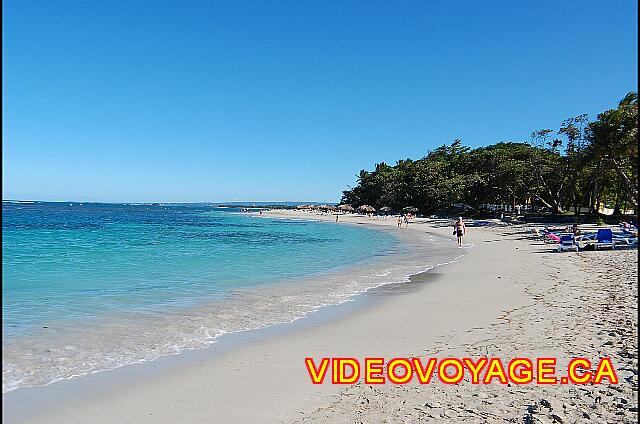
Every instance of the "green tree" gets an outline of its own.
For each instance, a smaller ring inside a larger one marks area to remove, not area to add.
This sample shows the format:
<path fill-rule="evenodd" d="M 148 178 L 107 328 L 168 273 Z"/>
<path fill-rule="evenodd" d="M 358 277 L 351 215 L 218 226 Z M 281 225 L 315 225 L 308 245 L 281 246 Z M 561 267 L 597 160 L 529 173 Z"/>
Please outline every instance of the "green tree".
<path fill-rule="evenodd" d="M 590 122 L 586 114 L 564 120 L 557 133 L 550 129 L 535 131 L 528 143 L 500 143 L 475 149 L 464 146 L 458 138 L 453 143 L 436 148 L 424 157 L 415 161 L 408 159 L 399 161 L 393 166 L 378 162 L 373 171 L 362 170 L 357 176 L 357 185 L 343 192 L 342 202 L 351 204 L 355 207 L 368 204 L 378 208 L 386 205 L 398 211 L 407 206 L 417 206 L 422 213 L 429 214 L 459 203 L 477 207 L 485 203 L 494 203 L 514 205 L 538 202 L 550 208 L 557 214 L 572 207 L 577 216 L 582 206 L 588 206 L 591 212 L 596 214 L 601 204 L 612 206 L 619 213 L 629 201 L 637 209 L 638 158 L 637 141 L 637 93 L 629 93 L 616 108 L 599 114 L 596 121 Z"/>
<path fill-rule="evenodd" d="M 637 135 L 638 131 L 637 100 L 637 93 L 631 91 L 619 103 L 617 109 L 612 109 L 599 114 L 596 121 L 590 124 L 591 138 L 590 153 L 592 162 L 596 164 L 597 171 L 594 175 L 594 184 L 593 201 L 598 202 L 604 184 L 602 179 L 610 169 L 614 169 L 618 179 L 618 187 L 631 201 L 636 208 L 638 204 L 638 144 Z"/>

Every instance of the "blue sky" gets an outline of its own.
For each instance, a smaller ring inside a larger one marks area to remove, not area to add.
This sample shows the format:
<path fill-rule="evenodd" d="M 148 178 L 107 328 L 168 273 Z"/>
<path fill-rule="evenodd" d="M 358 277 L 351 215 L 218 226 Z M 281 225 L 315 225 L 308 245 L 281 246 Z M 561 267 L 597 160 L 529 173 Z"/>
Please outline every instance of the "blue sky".
<path fill-rule="evenodd" d="M 458 138 L 471 147 L 502 141 L 525 141 L 533 130 L 558 127 L 563 119 L 583 113 L 592 115 L 612 107 L 629 91 L 637 91 L 637 2 L 628 0 L 602 1 L 381 2 L 375 1 L 106 1 L 4 0 L 3 7 L 3 199 L 109 201 L 258 201 L 301 200 L 336 201 L 361 168 L 371 169 L 376 162 L 423 157 L 428 150 Z"/>

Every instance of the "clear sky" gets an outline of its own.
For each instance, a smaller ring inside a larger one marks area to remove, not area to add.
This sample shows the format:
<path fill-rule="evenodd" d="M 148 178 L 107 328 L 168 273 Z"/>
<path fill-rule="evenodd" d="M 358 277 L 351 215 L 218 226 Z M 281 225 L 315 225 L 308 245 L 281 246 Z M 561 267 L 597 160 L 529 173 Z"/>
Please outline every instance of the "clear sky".
<path fill-rule="evenodd" d="M 592 115 L 614 106 L 629 91 L 637 91 L 637 4 L 636 0 L 586 1 L 279 1 L 3 0 L 3 199 L 108 201 L 336 201 L 361 168 L 371 169 L 376 162 L 423 157 L 428 150 L 459 137 L 466 145 L 479 146 L 501 141 L 526 141 L 533 130 L 558 127 L 564 118 L 584 113 Z"/>

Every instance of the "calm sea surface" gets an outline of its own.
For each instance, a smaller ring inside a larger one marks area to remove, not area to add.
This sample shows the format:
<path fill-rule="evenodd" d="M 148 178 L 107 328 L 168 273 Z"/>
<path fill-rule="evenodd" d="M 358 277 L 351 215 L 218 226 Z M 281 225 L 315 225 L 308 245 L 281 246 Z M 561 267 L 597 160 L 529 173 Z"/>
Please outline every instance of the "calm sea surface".
<path fill-rule="evenodd" d="M 52 203 L 21 203 L 4 201 L 2 213 L 3 239 L 3 391 L 47 384 L 57 380 L 117 367 L 205 346 L 224 334 L 295 320 L 325 305 L 339 303 L 358 293 L 378 285 L 406 280 L 407 276 L 451 259 L 456 252 L 448 245 L 432 246 L 430 260 L 423 246 L 410 249 L 390 233 L 356 226 L 304 221 L 259 218 L 233 210 L 201 205 L 159 205 Z M 417 253 L 425 257 L 416 265 Z"/>

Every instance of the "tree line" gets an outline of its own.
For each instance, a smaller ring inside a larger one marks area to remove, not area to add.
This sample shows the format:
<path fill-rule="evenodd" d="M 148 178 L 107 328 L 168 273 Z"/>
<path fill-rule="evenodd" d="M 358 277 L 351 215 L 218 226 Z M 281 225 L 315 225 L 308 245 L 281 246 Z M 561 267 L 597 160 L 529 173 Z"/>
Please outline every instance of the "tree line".
<path fill-rule="evenodd" d="M 534 205 L 546 208 L 553 213 L 598 214 L 602 207 L 614 209 L 614 215 L 632 209 L 637 213 L 638 189 L 637 92 L 630 92 L 621 100 L 616 108 L 602 112 L 592 122 L 586 114 L 566 119 L 557 130 L 543 129 L 534 131 L 527 142 L 502 142 L 474 149 L 464 146 L 459 139 L 430 151 L 424 158 L 399 160 L 394 166 L 379 162 L 372 171 L 361 170 L 355 187 L 343 191 L 341 203 L 355 206 L 370 205 L 378 209 L 385 207 L 395 211 L 412 206 L 424 214 L 431 214 L 446 210 L 459 203 L 478 210 L 483 204 L 519 205 Z"/>

